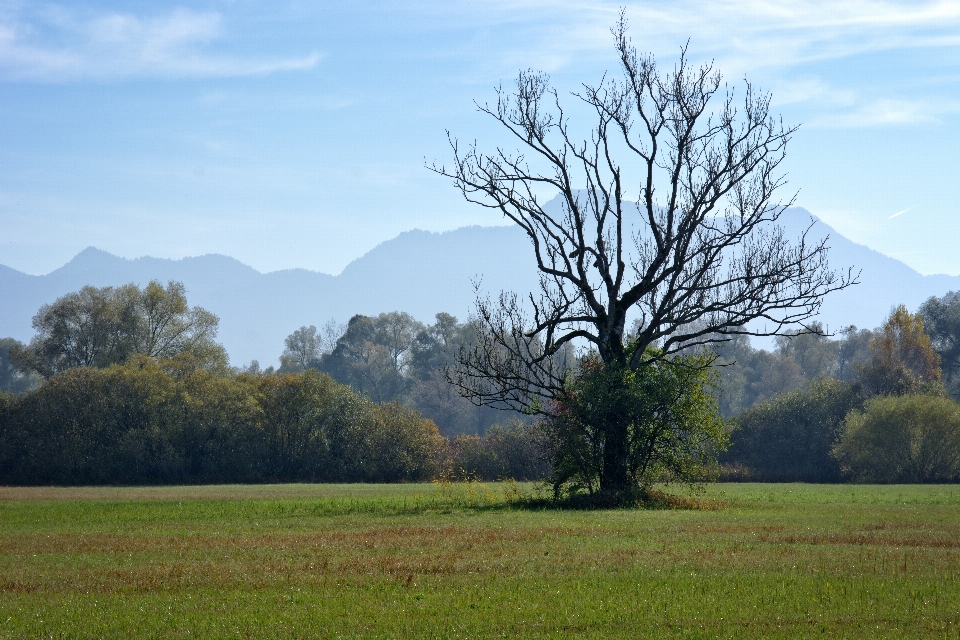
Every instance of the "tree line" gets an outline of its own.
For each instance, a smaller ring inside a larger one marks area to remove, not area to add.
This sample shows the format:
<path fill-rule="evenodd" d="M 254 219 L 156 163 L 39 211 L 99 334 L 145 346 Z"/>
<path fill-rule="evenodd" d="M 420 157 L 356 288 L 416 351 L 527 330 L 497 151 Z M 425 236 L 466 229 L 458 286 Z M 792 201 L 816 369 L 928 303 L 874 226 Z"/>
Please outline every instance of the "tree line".
<path fill-rule="evenodd" d="M 941 298 L 932 297 L 913 315 L 902 305 L 891 312 L 884 325 L 875 331 L 847 329 L 836 342 L 814 333 L 783 340 L 777 354 L 781 371 L 789 372 L 791 360 L 806 353 L 816 375 L 797 379 L 790 388 L 748 407 L 737 416 L 729 450 L 721 456 L 727 479 L 770 481 L 838 482 L 847 479 L 872 482 L 960 482 L 960 406 L 956 401 L 957 342 L 960 326 L 952 320 L 960 316 L 960 296 L 952 292 Z"/>
<path fill-rule="evenodd" d="M 41 308 L 32 321 L 37 334 L 27 346 L 8 338 L 1 343 L 0 364 L 5 393 L 0 393 L 0 484 L 190 483 L 292 481 L 339 482 L 387 482 L 428 480 L 445 471 L 488 478 L 542 478 L 544 462 L 536 432 L 520 419 L 497 425 L 474 412 L 467 423 L 487 434 L 442 436 L 434 421 L 420 413 L 408 399 L 426 397 L 425 386 L 439 387 L 447 351 L 468 328 L 441 314 L 435 327 L 424 327 L 405 314 L 387 314 L 375 319 L 356 318 L 328 351 L 313 343 L 316 331 L 300 330 L 290 338 L 280 371 L 230 369 L 223 346 L 216 342 L 218 318 L 202 308 L 188 306 L 182 284 L 152 282 L 145 287 L 86 287 Z M 462 416 L 473 406 L 446 408 Z M 326 370 L 333 371 L 350 385 L 337 382 Z M 405 342 L 415 337 L 415 348 Z"/>
<path fill-rule="evenodd" d="M 915 315 L 900 306 L 879 330 L 846 328 L 832 338 L 818 324 L 777 337 L 775 351 L 756 349 L 739 337 L 683 357 L 711 358 L 709 370 L 663 361 L 629 382 L 608 379 L 595 355 L 582 355 L 571 370 L 570 401 L 555 405 L 553 422 L 476 406 L 459 395 L 449 379 L 458 355 L 478 345 L 480 326 L 442 313 L 428 326 L 401 312 L 353 317 L 347 325 L 305 326 L 287 336 L 279 370 L 229 369 L 223 348 L 215 341 L 218 322 L 213 314 L 187 304 L 182 285 L 151 283 L 145 287 L 85 288 L 40 308 L 33 321 L 37 334 L 28 346 L 7 338 L 0 342 L 0 373 L 6 394 L 0 397 L 0 483 L 28 483 L 336 481 L 388 481 L 429 479 L 442 470 L 484 478 L 552 479 L 559 484 L 588 485 L 601 473 L 604 442 L 582 426 L 586 420 L 633 420 L 637 439 L 683 434 L 667 459 L 651 448 L 629 460 L 640 472 L 660 478 L 700 477 L 717 455 L 725 478 L 779 481 L 951 481 L 960 479 L 960 413 L 954 403 L 960 360 L 960 294 L 930 298 Z M 644 416 L 670 416 L 669 420 L 640 420 Z"/>
<path fill-rule="evenodd" d="M 524 420 L 524 414 L 507 415 L 493 408 L 472 403 L 448 383 L 447 374 L 455 364 L 456 354 L 477 342 L 479 327 L 475 321 L 460 322 L 448 313 L 437 313 L 433 324 L 425 325 L 404 312 L 392 312 L 371 316 L 355 315 L 345 326 L 330 322 L 319 332 L 315 326 L 303 326 L 286 338 L 284 351 L 280 356 L 280 373 L 297 372 L 312 368 L 328 374 L 376 402 L 397 401 L 414 408 L 437 424 L 442 434 L 452 437 L 460 435 L 482 435 L 493 424 L 507 420 Z"/>

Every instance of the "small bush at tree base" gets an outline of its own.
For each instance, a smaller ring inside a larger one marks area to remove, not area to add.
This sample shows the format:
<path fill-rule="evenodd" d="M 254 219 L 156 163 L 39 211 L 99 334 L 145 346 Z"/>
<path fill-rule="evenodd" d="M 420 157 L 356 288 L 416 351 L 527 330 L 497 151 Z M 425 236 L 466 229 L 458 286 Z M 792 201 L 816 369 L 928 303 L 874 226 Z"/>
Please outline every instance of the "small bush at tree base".
<path fill-rule="evenodd" d="M 858 481 L 888 483 L 916 483 L 952 482 L 960 480 L 960 405 L 946 397 L 913 394 L 901 396 L 876 397 L 867 402 L 864 411 L 854 411 L 846 418 L 840 439 L 833 452 L 846 472 Z"/>
<path fill-rule="evenodd" d="M 570 381 L 566 398 L 555 403 L 553 415 L 544 420 L 543 427 L 549 443 L 553 474 L 551 479 L 556 498 L 582 493 L 608 493 L 613 502 L 630 503 L 645 496 L 651 484 L 663 481 L 695 483 L 714 477 L 717 470 L 716 455 L 726 449 L 729 439 L 729 430 L 719 413 L 716 401 L 710 389 L 711 375 L 704 357 L 685 357 L 657 360 L 658 353 L 649 349 L 651 361 L 636 370 L 603 362 L 597 357 L 586 357 Z M 629 485 L 611 489 L 603 476 L 612 470 L 629 478 Z"/>

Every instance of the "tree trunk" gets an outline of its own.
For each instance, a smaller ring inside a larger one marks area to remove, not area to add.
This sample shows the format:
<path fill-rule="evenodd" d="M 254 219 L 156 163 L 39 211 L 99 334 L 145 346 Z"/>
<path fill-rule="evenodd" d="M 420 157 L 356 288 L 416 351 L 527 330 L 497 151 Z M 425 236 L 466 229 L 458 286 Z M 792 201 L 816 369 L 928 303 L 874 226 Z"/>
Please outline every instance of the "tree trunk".
<path fill-rule="evenodd" d="M 600 488 L 601 492 L 611 494 L 622 494 L 632 490 L 628 467 L 628 433 L 627 424 L 616 420 L 606 426 L 603 463 Z"/>

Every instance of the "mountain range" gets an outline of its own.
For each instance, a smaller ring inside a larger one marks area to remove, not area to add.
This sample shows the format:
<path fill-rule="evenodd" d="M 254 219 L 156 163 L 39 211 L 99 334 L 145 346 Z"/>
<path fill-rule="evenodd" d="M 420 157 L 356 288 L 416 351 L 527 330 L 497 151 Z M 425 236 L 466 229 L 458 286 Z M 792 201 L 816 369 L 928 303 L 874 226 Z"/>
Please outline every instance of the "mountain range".
<path fill-rule="evenodd" d="M 220 338 L 236 366 L 257 359 L 262 365 L 275 364 L 284 347 L 284 338 L 302 325 L 321 325 L 331 319 L 343 323 L 356 313 L 371 315 L 400 309 L 429 324 L 437 312 L 447 312 L 465 320 L 475 300 L 474 282 L 491 295 L 505 289 L 524 293 L 538 286 L 530 245 L 518 227 L 468 227 L 442 233 L 413 230 L 383 243 L 352 262 L 337 276 L 300 269 L 263 273 L 224 255 L 207 255 L 176 260 L 146 257 L 127 260 L 93 248 L 85 249 L 63 267 L 43 276 L 28 275 L 0 264 L 0 337 L 13 337 L 26 342 L 32 337 L 31 319 L 40 306 L 85 285 L 116 286 L 132 282 L 142 286 L 151 280 L 184 282 L 190 304 L 201 306 L 220 316 Z M 893 307 L 902 302 L 913 311 L 928 297 L 960 289 L 960 276 L 922 275 L 901 262 L 844 238 L 800 207 L 788 209 L 780 219 L 789 237 L 796 237 L 812 224 L 808 238 L 829 237 L 831 267 L 860 271 L 859 284 L 826 297 L 819 319 L 832 331 L 852 324 L 866 329 L 880 325 Z"/>

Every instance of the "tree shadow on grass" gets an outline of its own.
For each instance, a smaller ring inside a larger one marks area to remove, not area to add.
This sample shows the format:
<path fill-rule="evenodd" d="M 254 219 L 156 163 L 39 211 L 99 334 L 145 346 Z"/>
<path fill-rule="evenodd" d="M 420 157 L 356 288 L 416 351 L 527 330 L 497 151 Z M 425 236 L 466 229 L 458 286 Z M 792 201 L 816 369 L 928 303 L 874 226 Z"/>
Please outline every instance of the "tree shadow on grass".
<path fill-rule="evenodd" d="M 574 510 L 585 511 L 618 509 L 627 510 L 689 510 L 710 511 L 722 509 L 727 505 L 722 501 L 693 495 L 678 495 L 652 489 L 638 489 L 634 491 L 614 492 L 577 493 L 556 498 L 542 495 L 523 496 L 513 502 L 512 506 L 519 509 L 540 510 Z"/>

